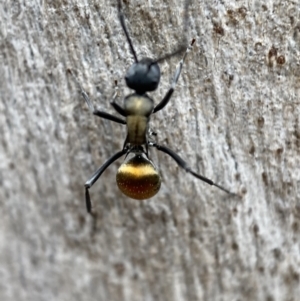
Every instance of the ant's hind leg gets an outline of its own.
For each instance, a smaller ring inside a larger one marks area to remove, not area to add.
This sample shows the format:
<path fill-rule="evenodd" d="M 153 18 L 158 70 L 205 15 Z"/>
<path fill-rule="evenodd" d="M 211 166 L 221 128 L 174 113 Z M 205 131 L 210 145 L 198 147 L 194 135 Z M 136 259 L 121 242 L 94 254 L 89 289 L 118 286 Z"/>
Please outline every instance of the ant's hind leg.
<path fill-rule="evenodd" d="M 108 159 L 93 175 L 85 184 L 85 196 L 87 212 L 91 214 L 92 212 L 92 206 L 90 198 L 89 190 L 93 185 L 99 178 L 106 169 L 108 167 L 115 161 L 127 152 L 128 150 L 129 149 L 125 148 L 121 151 L 120 151 Z"/>
<path fill-rule="evenodd" d="M 155 113 L 160 110 L 164 108 L 168 103 L 174 91 L 180 75 L 182 70 L 183 64 L 185 60 L 187 55 L 191 50 L 195 41 L 195 39 L 193 39 L 191 43 L 186 50 L 183 57 L 180 61 L 178 66 L 175 72 L 175 74 L 170 88 L 167 92 L 165 96 L 159 104 L 154 108 L 153 113 Z"/>
<path fill-rule="evenodd" d="M 187 172 L 191 174 L 195 177 L 205 182 L 210 185 L 214 186 L 229 194 L 235 196 L 239 196 L 236 194 L 231 192 L 227 189 L 218 184 L 215 183 L 211 180 L 203 176 L 198 174 L 191 170 L 187 163 L 183 160 L 180 156 L 170 149 L 164 146 L 159 145 L 155 143 L 151 143 L 148 145 L 156 147 L 158 150 L 163 152 L 167 154 L 175 160 L 179 166 L 185 170 Z"/>

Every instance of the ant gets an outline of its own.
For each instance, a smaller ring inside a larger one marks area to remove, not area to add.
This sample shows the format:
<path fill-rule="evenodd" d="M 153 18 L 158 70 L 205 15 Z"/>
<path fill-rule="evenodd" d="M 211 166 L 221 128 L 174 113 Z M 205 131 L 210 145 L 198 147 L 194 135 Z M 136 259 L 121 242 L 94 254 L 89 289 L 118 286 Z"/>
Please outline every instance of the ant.
<path fill-rule="evenodd" d="M 160 58 L 155 60 L 148 58 L 138 59 L 126 27 L 121 4 L 121 0 L 118 0 L 118 16 L 135 62 L 129 68 L 125 77 L 126 85 L 135 92 L 125 97 L 124 102 L 124 107 L 119 106 L 115 101 L 117 93 L 114 94 L 113 99 L 110 103 L 113 107 L 125 120 L 105 112 L 95 109 L 90 99 L 74 75 L 79 87 L 82 95 L 91 112 L 95 115 L 127 126 L 127 136 L 124 142 L 123 149 L 112 156 L 99 168 L 85 184 L 85 196 L 87 212 L 92 214 L 92 205 L 90 197 L 89 190 L 110 165 L 122 156 L 131 154 L 130 158 L 125 160 L 117 172 L 116 179 L 117 184 L 122 193 L 131 198 L 139 200 L 147 199 L 152 197 L 159 191 L 161 183 L 161 178 L 153 163 L 148 156 L 148 151 L 149 147 L 154 147 L 158 150 L 168 155 L 175 160 L 178 165 L 193 176 L 230 194 L 234 195 L 233 193 L 209 179 L 194 172 L 180 156 L 170 149 L 154 142 L 150 141 L 150 135 L 154 133 L 149 130 L 149 123 L 151 115 L 161 110 L 168 104 L 173 93 L 181 72 L 186 57 L 195 43 L 195 39 L 193 39 L 187 48 L 182 44 L 178 46 L 178 49 Z M 155 106 L 153 100 L 146 94 L 157 89 L 160 81 L 160 69 L 158 63 L 186 50 L 175 72 L 174 78 L 169 89 L 163 99 Z M 187 0 L 185 6 L 186 12 L 189 2 Z"/>

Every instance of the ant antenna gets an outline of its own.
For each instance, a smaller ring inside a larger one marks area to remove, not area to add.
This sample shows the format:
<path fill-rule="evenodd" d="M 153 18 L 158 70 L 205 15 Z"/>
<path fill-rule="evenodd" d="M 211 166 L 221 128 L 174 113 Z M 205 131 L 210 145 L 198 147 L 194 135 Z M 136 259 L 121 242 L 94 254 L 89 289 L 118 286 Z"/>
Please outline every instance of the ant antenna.
<path fill-rule="evenodd" d="M 153 61 L 152 64 L 159 63 L 170 58 L 171 57 L 183 52 L 186 48 L 187 40 L 186 36 L 186 32 L 188 27 L 188 8 L 190 4 L 191 0 L 187 0 L 185 1 L 184 10 L 184 21 L 183 32 L 182 34 L 184 37 L 183 41 L 180 44 L 177 49 Z M 133 56 L 136 63 L 139 63 L 136 53 L 134 49 L 133 44 L 126 27 L 125 22 L 124 16 L 122 8 L 121 0 L 118 0 L 118 13 L 120 22 L 127 39 L 129 45 Z"/>
<path fill-rule="evenodd" d="M 188 8 L 191 2 L 191 0 L 187 0 L 185 1 L 184 10 L 184 23 L 182 35 L 184 36 L 183 40 L 180 44 L 177 49 L 170 53 L 168 53 L 159 58 L 154 61 L 154 63 L 159 63 L 170 58 L 170 57 L 175 56 L 178 54 L 182 53 L 186 48 L 187 41 L 186 34 L 188 26 Z"/>
<path fill-rule="evenodd" d="M 125 24 L 124 16 L 121 3 L 121 0 L 118 0 L 118 13 L 120 22 L 127 39 L 128 42 L 132 53 L 134 58 L 135 62 L 138 63 L 138 61 L 136 53 L 133 47 L 133 45 L 130 37 Z"/>

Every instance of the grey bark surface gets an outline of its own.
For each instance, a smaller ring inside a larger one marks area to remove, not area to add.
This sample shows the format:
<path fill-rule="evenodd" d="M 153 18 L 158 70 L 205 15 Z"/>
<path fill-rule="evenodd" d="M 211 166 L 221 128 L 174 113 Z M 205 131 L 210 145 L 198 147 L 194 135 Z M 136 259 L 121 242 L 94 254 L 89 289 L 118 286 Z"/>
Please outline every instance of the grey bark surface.
<path fill-rule="evenodd" d="M 84 183 L 107 158 L 121 149 L 126 135 L 126 127 L 94 116 L 89 111 L 68 69 L 73 69 L 96 107 L 115 114 L 109 103 L 117 79 L 120 91 L 119 104 L 130 91 L 122 78 L 133 59 L 117 17 L 116 1 L 76 1 L 1 1 L 0 6 L 0 96 L 0 215 L 0 300 L 85 300 L 173 300 L 216 300 L 298 301 L 300 294 L 300 156 L 299 96 L 300 86 L 300 11 L 297 1 L 193 1 L 189 9 L 189 30 L 185 33 L 188 40 L 196 38 L 196 44 L 188 56 L 174 95 L 166 108 L 151 117 L 151 126 L 157 133 L 157 142 L 178 152 L 195 170 L 243 197 L 235 198 L 198 180 L 179 168 L 173 160 L 162 153 L 151 149 L 151 157 L 160 170 L 163 183 L 160 192 L 151 199 L 140 202 L 123 196 L 115 184 L 115 174 L 123 159 L 110 166 L 90 191 L 97 219 L 86 214 L 84 199 Z M 182 38 L 183 2 L 178 0 L 158 1 L 130 0 L 123 3 L 126 20 L 138 57 L 157 57 L 172 50 Z M 162 76 L 160 87 L 151 95 L 157 104 L 168 89 L 180 57 L 175 57 L 161 64 Z"/>

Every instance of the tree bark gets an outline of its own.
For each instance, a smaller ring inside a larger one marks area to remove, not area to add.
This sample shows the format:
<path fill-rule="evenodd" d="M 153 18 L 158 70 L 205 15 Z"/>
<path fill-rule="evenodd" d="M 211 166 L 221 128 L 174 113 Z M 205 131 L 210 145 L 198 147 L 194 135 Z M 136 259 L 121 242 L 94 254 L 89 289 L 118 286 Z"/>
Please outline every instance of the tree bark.
<path fill-rule="evenodd" d="M 30 1 L 5 1 L 0 4 L 0 77 L 0 134 L 0 194 L 1 204 L 0 235 L 0 300 L 131 300 L 206 300 L 298 301 L 300 297 L 300 185 L 299 160 L 300 144 L 299 108 L 300 75 L 299 66 L 300 44 L 299 5 L 292 1 L 199 1 L 193 0 L 188 10 L 189 29 L 183 32 L 184 2 L 177 0 L 123 1 L 126 24 L 138 58 L 147 57 L 157 58 L 175 49 L 181 41 L 196 39 L 196 43 L 187 57 L 176 89 L 169 104 L 151 117 L 151 129 L 157 132 L 156 141 L 176 151 L 192 169 L 241 196 L 234 197 L 197 179 L 178 167 L 174 159 L 151 148 L 150 156 L 162 175 L 162 188 L 156 196 L 148 200 L 138 201 L 127 198 L 116 188 L 115 175 L 123 159 L 110 166 L 90 190 L 95 217 L 86 214 L 84 195 L 84 183 L 109 157 L 122 149 L 126 133 L 126 126 L 93 116 L 89 111 L 69 70 L 73 71 L 97 108 L 116 115 L 109 103 L 114 92 L 114 81 L 118 82 L 120 94 L 117 101 L 121 106 L 125 96 L 132 92 L 125 85 L 124 74 L 134 60 L 118 19 L 117 1 L 57 1 Z M 150 94 L 156 104 L 162 99 L 169 87 L 181 54 L 161 63 L 162 78 L 158 90 Z"/>

